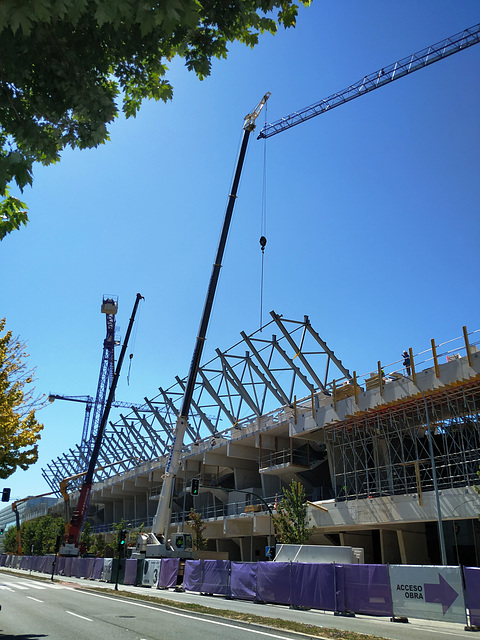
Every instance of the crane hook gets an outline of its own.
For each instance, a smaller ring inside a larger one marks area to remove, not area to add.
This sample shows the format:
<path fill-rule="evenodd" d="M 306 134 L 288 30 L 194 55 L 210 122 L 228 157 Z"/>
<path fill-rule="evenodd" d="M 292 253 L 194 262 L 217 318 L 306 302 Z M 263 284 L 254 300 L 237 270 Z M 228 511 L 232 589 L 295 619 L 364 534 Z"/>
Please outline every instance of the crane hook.
<path fill-rule="evenodd" d="M 261 236 L 260 240 L 259 240 L 261 248 L 262 254 L 264 251 L 265 247 L 267 243 L 267 240 L 265 236 Z"/>

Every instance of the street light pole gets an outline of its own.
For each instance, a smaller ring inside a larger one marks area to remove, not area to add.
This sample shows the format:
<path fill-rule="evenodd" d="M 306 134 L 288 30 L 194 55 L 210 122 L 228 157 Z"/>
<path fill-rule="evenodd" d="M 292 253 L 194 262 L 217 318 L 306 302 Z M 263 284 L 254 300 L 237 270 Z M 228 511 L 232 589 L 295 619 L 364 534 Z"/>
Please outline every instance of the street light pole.
<path fill-rule="evenodd" d="M 273 513 L 270 507 L 263 497 L 251 491 L 247 491 L 235 489 L 220 487 L 220 489 L 228 493 L 235 492 L 243 493 L 247 495 L 252 495 L 261 500 L 263 504 L 267 507 L 269 514 L 269 546 L 271 546 L 272 540 L 272 523 Z M 253 525 L 253 519 L 252 521 L 252 527 Z"/>
<path fill-rule="evenodd" d="M 415 381 L 410 376 L 403 376 L 403 378 L 409 380 L 416 388 L 420 393 L 423 399 L 426 414 L 429 448 L 429 453 L 432 470 L 432 476 L 436 502 L 439 539 L 442 565 L 447 565 L 447 561 L 443 525 L 437 478 L 433 447 L 433 435 L 431 429 L 428 406 L 426 398 L 423 392 Z"/>

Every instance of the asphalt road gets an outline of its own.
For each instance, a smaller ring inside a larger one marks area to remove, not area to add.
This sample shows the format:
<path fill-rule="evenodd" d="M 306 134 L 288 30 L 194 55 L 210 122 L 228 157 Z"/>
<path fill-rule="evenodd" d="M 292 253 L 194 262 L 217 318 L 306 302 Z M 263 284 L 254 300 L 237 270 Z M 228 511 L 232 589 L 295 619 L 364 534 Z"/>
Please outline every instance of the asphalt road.
<path fill-rule="evenodd" d="M 161 606 L 80 590 L 64 585 L 40 583 L 28 578 L 2 575 L 0 581 L 0 596 L 2 603 L 0 618 L 0 637 L 25 640 L 44 638 L 55 640 L 90 640 L 95 637 L 104 640 L 176 640 L 183 638 L 196 640 L 207 637 L 211 640 L 251 640 L 255 638 L 285 640 L 291 640 L 294 635 L 219 618 L 172 610 Z"/>
<path fill-rule="evenodd" d="M 389 619 L 358 615 L 352 619 L 317 611 L 302 611 L 276 605 L 260 605 L 255 603 L 189 593 L 178 593 L 172 590 L 161 590 L 119 585 L 122 598 L 81 590 L 92 586 L 112 589 L 114 585 L 74 578 L 56 579 L 54 583 L 36 580 L 25 572 L 17 572 L 14 576 L 0 570 L 0 638 L 14 638 L 18 640 L 45 638 L 53 640 L 88 640 L 95 638 L 122 640 L 166 640 L 184 638 L 196 640 L 208 636 L 209 640 L 244 640 L 276 638 L 281 639 L 299 638 L 294 634 L 270 628 L 239 623 L 222 617 L 172 610 L 165 606 L 128 599 L 128 591 L 172 600 L 196 603 L 216 609 L 227 609 L 266 617 L 288 619 L 322 627 L 350 630 L 393 640 L 435 640 L 472 639 L 472 634 L 465 631 L 463 625 L 411 619 L 408 624 L 391 623 Z"/>

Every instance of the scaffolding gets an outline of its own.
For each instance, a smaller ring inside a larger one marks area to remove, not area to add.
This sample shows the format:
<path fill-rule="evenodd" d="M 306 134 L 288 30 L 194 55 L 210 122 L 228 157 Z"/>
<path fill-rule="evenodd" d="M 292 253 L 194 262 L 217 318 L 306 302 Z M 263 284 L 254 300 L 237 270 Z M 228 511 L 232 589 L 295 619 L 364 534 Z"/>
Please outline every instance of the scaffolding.
<path fill-rule="evenodd" d="M 432 392 L 416 395 L 389 406 L 380 406 L 365 414 L 325 427 L 325 441 L 331 462 L 333 493 L 336 500 L 345 500 L 402 494 L 416 494 L 421 505 L 422 492 L 434 490 L 431 459 L 429 452 L 429 437 L 433 440 L 434 462 L 439 490 L 473 485 L 477 482 L 480 463 L 480 380 L 475 379 L 470 382 L 457 383 Z"/>

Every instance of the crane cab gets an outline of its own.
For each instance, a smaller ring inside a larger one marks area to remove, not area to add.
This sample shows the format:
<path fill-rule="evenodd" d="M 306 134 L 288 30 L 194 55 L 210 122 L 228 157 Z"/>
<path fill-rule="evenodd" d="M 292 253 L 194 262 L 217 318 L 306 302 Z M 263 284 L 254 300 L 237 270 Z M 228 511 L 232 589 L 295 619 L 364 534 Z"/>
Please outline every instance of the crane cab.
<path fill-rule="evenodd" d="M 104 296 L 101 307 L 101 312 L 105 314 L 111 315 L 115 315 L 118 310 L 118 298 L 114 296 Z"/>

